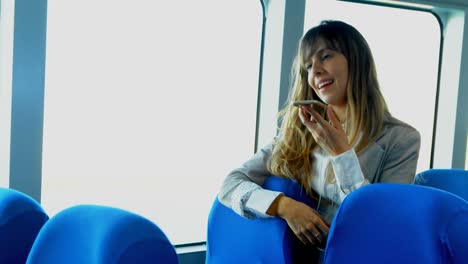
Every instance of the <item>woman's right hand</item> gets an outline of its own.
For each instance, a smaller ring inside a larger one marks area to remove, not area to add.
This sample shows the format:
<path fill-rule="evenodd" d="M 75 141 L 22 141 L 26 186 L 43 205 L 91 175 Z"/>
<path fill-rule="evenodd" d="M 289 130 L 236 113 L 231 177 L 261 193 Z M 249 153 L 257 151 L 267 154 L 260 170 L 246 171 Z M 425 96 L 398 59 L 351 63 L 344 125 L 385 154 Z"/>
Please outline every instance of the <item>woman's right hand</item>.
<path fill-rule="evenodd" d="M 287 223 L 294 233 L 300 240 L 303 244 L 312 244 L 316 246 L 321 246 L 325 245 L 329 230 L 329 226 L 316 210 L 313 209 L 307 205 L 285 196 L 280 196 L 277 201 L 276 215 L 286 220 Z"/>

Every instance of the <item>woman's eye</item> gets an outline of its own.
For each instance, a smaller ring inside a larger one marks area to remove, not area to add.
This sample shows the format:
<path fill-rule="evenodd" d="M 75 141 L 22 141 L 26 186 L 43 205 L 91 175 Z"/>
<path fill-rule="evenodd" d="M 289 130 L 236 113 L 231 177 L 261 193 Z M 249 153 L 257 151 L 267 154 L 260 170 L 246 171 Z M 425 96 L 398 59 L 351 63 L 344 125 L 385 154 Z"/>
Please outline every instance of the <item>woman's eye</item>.
<path fill-rule="evenodd" d="M 306 64 L 305 66 L 306 70 L 310 70 L 312 68 L 312 64 Z"/>
<path fill-rule="evenodd" d="M 325 60 L 331 57 L 332 56 L 328 54 L 324 54 L 322 57 L 322 60 Z"/>

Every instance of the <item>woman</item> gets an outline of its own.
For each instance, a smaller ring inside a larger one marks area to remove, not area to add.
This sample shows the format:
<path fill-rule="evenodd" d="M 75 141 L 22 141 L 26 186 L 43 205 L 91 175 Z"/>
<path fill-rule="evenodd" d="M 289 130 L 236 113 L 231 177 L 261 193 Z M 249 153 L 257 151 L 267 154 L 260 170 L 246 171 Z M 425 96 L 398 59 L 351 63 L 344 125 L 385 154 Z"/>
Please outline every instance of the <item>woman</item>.
<path fill-rule="evenodd" d="M 379 88 L 374 61 L 366 39 L 353 27 L 341 21 L 324 21 L 319 25 L 311 29 L 303 36 L 295 62 L 295 79 L 286 107 L 281 111 L 282 123 L 279 135 L 273 142 L 259 151 L 239 168 L 232 171 L 225 179 L 218 197 L 221 202 L 245 218 L 266 217 L 282 217 L 298 238 L 305 244 L 324 245 L 329 229 L 329 224 L 336 210 L 343 200 L 350 192 L 367 184 L 381 182 L 404 183 L 413 183 L 420 146 L 420 135 L 415 129 L 391 116 Z M 265 179 L 272 175 L 296 179 L 312 197 L 317 197 L 318 203 L 317 209 L 311 208 L 280 193 L 260 188 Z M 312 105 L 293 106 L 294 101 L 311 99 L 323 102 L 327 107 L 316 107 Z"/>

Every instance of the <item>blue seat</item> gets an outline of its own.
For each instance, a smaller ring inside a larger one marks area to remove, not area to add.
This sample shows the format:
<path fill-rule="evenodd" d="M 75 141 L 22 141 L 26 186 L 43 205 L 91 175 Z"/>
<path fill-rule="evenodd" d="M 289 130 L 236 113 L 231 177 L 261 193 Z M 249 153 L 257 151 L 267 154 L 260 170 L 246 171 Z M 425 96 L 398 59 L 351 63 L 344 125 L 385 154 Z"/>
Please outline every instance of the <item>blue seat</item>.
<path fill-rule="evenodd" d="M 421 185 L 441 189 L 455 194 L 468 201 L 468 171 L 460 169 L 430 169 L 416 175 L 414 184 Z"/>
<path fill-rule="evenodd" d="M 317 252 L 307 247 L 303 246 L 289 228 L 287 224 L 283 219 L 277 218 L 260 219 L 248 220 L 238 215 L 215 199 L 210 212 L 208 222 L 207 241 L 206 264 L 215 264 L 261 263 L 270 264 L 299 263 L 308 263 L 312 259 L 316 257 Z M 315 204 L 311 200 L 297 182 L 287 179 L 271 176 L 266 179 L 263 187 L 270 190 L 281 191 L 286 195 L 297 200 L 305 203 L 314 208 Z"/>
<path fill-rule="evenodd" d="M 407 184 L 373 184 L 362 187 L 348 195 L 341 205 L 333 221 L 331 226 L 326 249 L 324 263 L 328 264 L 345 263 L 413 264 L 418 263 L 432 264 L 449 263 L 468 263 L 468 203 L 459 197 L 443 190 L 422 186 Z"/>
<path fill-rule="evenodd" d="M 55 215 L 43 226 L 32 248 L 26 263 L 33 264 L 61 264 L 65 263 L 72 264 L 112 264 L 116 263 L 123 264 L 130 263 L 134 264 L 153 263 L 178 264 L 178 259 L 174 248 L 160 228 L 152 222 L 142 216 L 117 208 L 94 205 L 79 205 L 64 210 Z"/>
<path fill-rule="evenodd" d="M 0 263 L 25 263 L 27 257 L 35 239 L 40 229 L 49 218 L 41 206 L 37 202 L 27 195 L 11 189 L 5 188 L 0 188 Z"/>

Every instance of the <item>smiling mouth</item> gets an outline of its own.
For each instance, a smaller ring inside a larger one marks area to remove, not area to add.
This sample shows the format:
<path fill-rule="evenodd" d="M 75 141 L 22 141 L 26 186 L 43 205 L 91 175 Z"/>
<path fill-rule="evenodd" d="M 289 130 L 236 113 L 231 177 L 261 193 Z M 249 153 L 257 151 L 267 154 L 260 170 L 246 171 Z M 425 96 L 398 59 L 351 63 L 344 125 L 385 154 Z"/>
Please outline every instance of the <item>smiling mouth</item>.
<path fill-rule="evenodd" d="M 334 80 L 330 80 L 328 81 L 324 81 L 326 82 L 319 83 L 318 88 L 320 90 L 328 88 L 334 83 Z"/>

